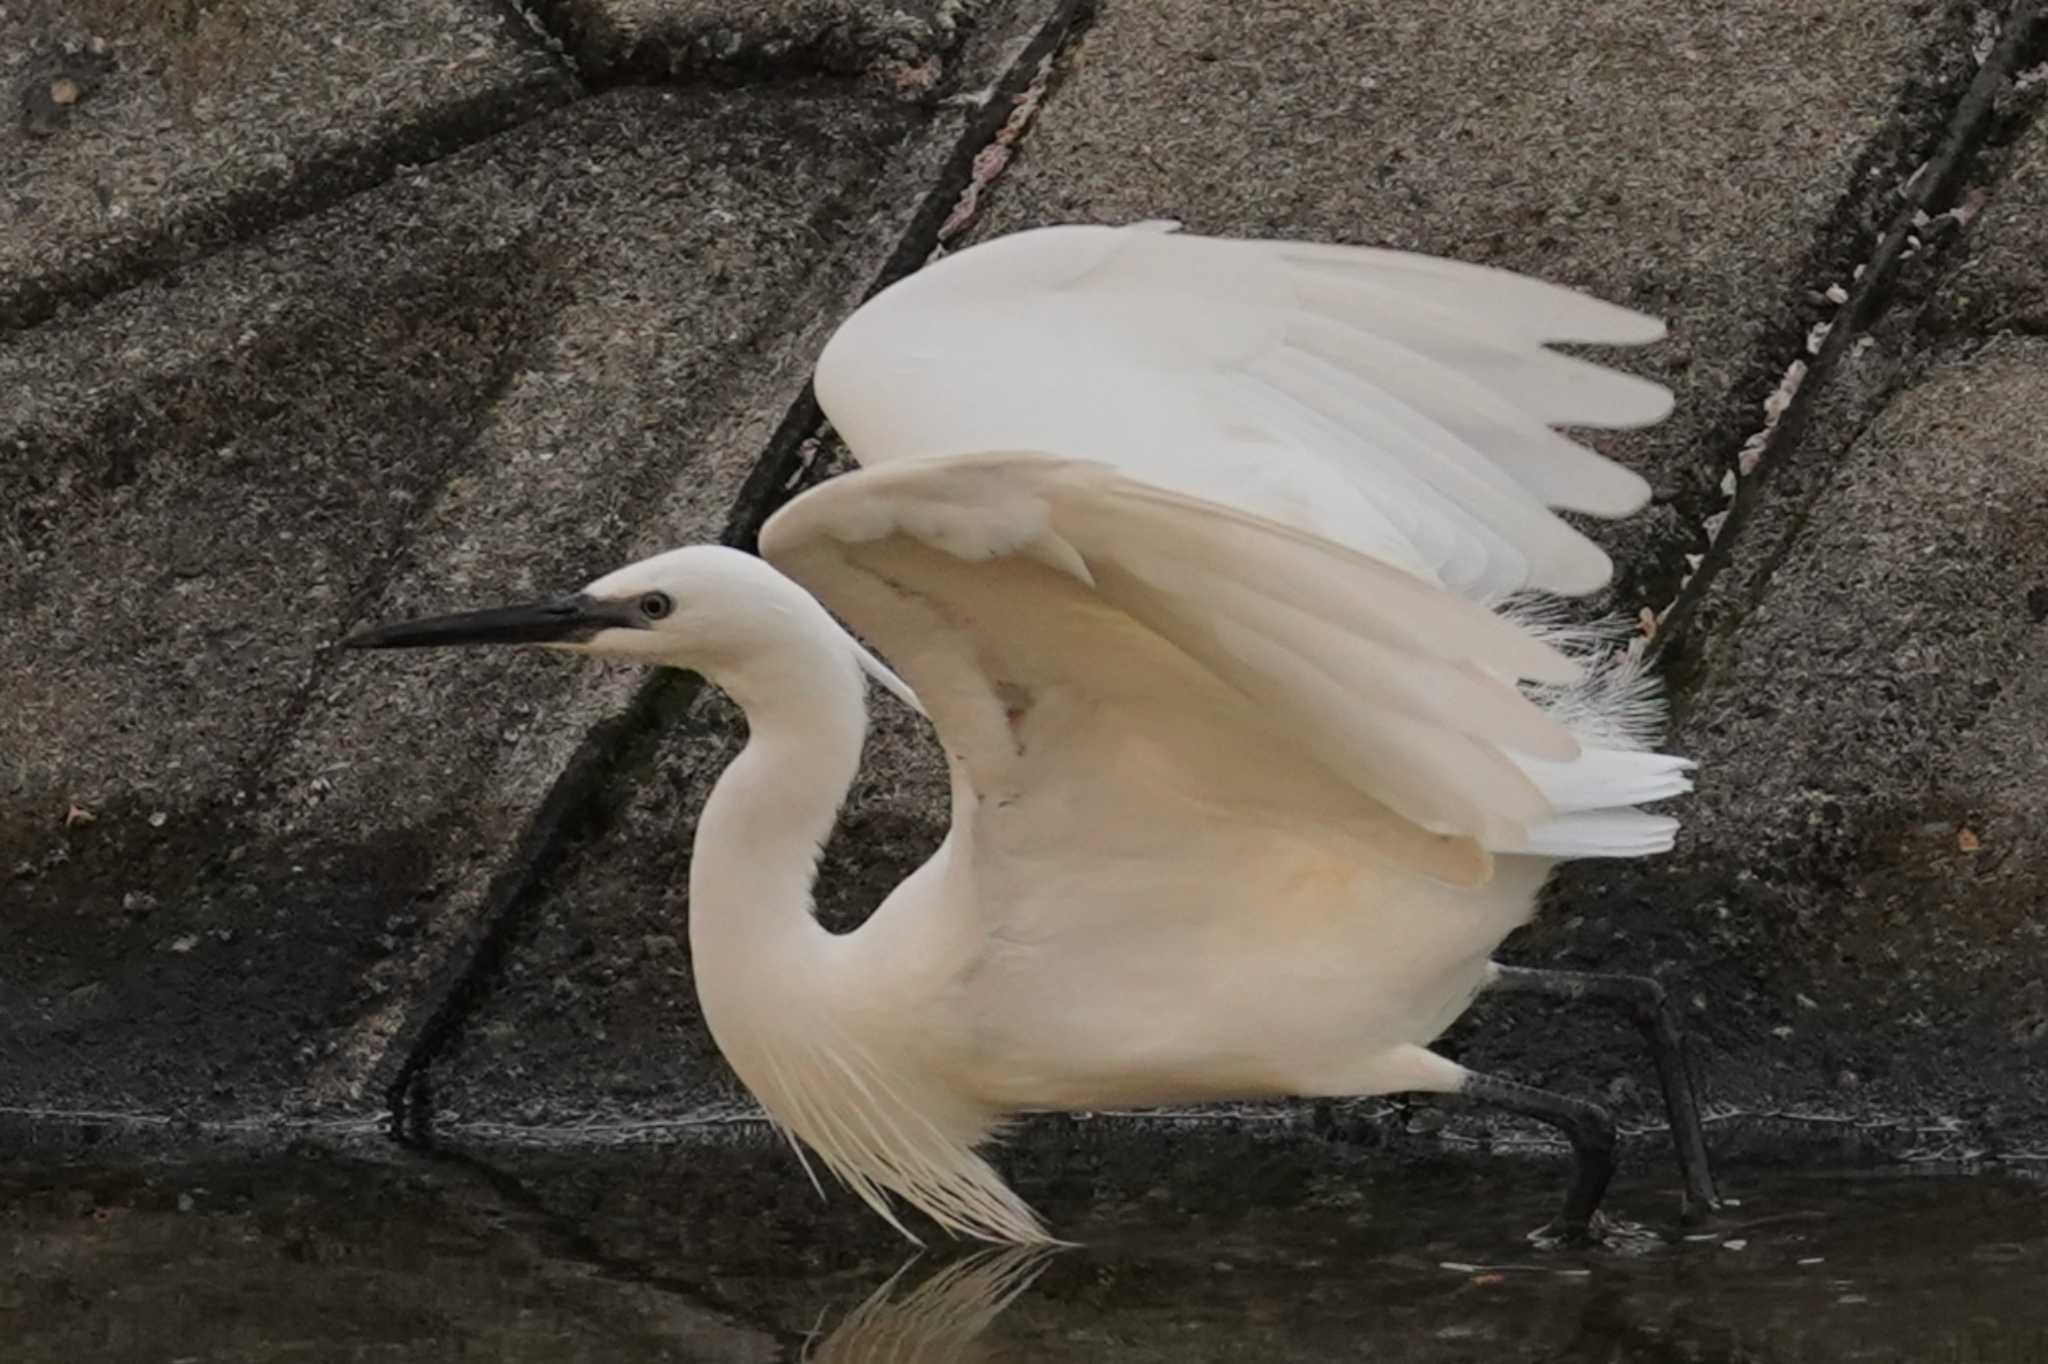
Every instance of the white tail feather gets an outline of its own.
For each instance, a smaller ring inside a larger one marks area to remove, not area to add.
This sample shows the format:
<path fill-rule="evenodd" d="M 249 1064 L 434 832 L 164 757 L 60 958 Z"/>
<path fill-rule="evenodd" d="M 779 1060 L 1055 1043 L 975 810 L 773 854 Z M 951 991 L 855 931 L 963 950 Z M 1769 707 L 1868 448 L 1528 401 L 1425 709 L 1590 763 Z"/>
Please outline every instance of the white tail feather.
<path fill-rule="evenodd" d="M 1559 813 L 1493 842 L 1492 850 L 1560 858 L 1651 856 L 1671 850 L 1680 823 L 1672 817 L 1647 813 L 1634 807 L 1691 792 L 1693 760 L 1648 750 L 1658 741 L 1665 722 L 1665 706 L 1658 681 L 1641 656 L 1622 647 L 1630 633 L 1627 622 L 1613 617 L 1584 624 L 1570 621 L 1555 600 L 1521 598 L 1496 607 L 1530 633 L 1582 665 L 1580 677 L 1565 686 L 1524 687 L 1548 716 L 1568 729 L 1583 747 L 1578 758 L 1557 762 L 1514 752 L 1508 755 Z"/>
<path fill-rule="evenodd" d="M 1528 827 L 1519 847 L 1499 850 L 1566 859 L 1598 857 L 1643 857 L 1671 851 L 1680 823 L 1674 818 L 1625 809 L 1565 816 Z"/>

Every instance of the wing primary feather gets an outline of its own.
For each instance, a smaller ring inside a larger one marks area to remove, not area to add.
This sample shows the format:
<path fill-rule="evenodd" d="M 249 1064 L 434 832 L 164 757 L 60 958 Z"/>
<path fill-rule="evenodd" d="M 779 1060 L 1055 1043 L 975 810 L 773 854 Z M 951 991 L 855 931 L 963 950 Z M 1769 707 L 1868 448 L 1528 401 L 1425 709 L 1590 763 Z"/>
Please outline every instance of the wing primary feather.
<path fill-rule="evenodd" d="M 1422 299 L 1433 299 L 1491 319 L 1494 325 L 1533 342 L 1547 341 L 1636 346 L 1663 340 L 1667 329 L 1661 319 L 1602 300 L 1580 291 L 1502 269 L 1382 248 L 1293 242 L 1257 244 L 1274 250 L 1295 267 L 1344 279 L 1364 278 Z"/>
<path fill-rule="evenodd" d="M 1456 368 L 1434 362 L 1361 328 L 1318 316 L 1300 316 L 1290 322 L 1287 342 L 1310 352 L 1342 374 L 1345 384 L 1397 397 L 1458 441 L 1459 463 L 1478 477 L 1503 480 L 1548 506 L 1612 517 L 1633 514 L 1649 496 L 1649 485 L 1634 472 L 1574 442 Z"/>

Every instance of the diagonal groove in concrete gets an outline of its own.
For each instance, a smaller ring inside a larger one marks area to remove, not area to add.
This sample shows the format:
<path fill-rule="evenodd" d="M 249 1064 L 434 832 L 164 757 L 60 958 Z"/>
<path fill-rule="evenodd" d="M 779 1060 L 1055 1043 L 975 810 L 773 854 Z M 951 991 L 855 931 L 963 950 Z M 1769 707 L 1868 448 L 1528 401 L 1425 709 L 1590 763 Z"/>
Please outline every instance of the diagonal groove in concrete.
<path fill-rule="evenodd" d="M 431 1103 L 421 1083 L 435 1059 L 459 1038 L 467 1016 L 489 990 L 542 888 L 574 836 L 604 805 L 611 790 L 644 762 L 662 729 L 686 716 L 703 683 L 696 675 L 657 669 L 637 688 L 626 708 L 587 733 L 526 826 L 506 863 L 491 880 L 475 946 L 429 1011 L 384 1089 L 392 1134 L 423 1145 L 432 1141 Z M 924 263 L 971 176 L 975 157 L 999 132 L 1014 102 L 1084 27 L 1091 0 L 1063 0 L 1010 59 L 977 114 L 966 126 L 935 185 L 929 189 L 867 293 L 868 297 Z M 809 384 L 782 419 L 736 499 L 720 540 L 732 546 L 751 547 L 762 523 L 792 493 L 791 480 L 802 464 L 802 446 L 823 419 Z"/>
<path fill-rule="evenodd" d="M 1924 217 L 1945 211 L 1957 198 L 1965 175 L 1995 130 L 1998 97 L 2035 47 L 2048 40 L 2048 8 L 2039 0 L 2020 0 L 2004 25 L 2000 37 L 1945 120 L 1939 143 L 1899 197 L 1900 202 L 1849 289 L 1817 351 L 1802 345 L 1796 358 L 1806 365 L 1804 377 L 1767 434 L 1752 469 L 1738 478 L 1715 535 L 1696 528 L 1709 543 L 1703 558 L 1659 617 L 1656 648 L 1668 660 L 1678 709 L 1694 676 L 1690 633 L 1701 604 L 1719 576 L 1733 565 L 1735 548 L 1779 467 L 1795 460 L 1809 420 L 1849 351 L 1897 303 L 1901 268 Z M 1753 591 L 1769 580 L 1769 563 L 1751 577 Z M 1779 560 L 1790 547 L 1789 539 L 1774 551 Z"/>
<path fill-rule="evenodd" d="M 46 281 L 33 278 L 0 293 L 0 336 L 46 323 L 67 306 L 94 303 L 228 248 L 321 213 L 388 180 L 403 167 L 429 165 L 547 113 L 563 102 L 523 86 L 484 94 L 447 106 L 359 145 L 345 146 L 294 161 L 283 182 L 245 186 L 217 200 L 196 204 L 148 236 L 92 265 Z"/>

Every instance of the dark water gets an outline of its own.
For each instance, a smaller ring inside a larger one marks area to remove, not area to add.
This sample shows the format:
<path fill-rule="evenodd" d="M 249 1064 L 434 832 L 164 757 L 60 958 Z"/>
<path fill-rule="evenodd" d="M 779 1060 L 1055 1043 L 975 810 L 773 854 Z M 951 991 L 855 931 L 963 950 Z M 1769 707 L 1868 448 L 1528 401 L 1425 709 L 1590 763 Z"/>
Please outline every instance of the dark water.
<path fill-rule="evenodd" d="M 1025 1190 L 1081 1248 L 1045 1256 L 985 1255 L 944 1243 L 917 1257 L 841 1193 L 821 1205 L 784 1153 L 757 1145 L 608 1153 L 422 1157 L 387 1148 L 160 1159 L 24 1160 L 0 1169 L 0 1359 L 15 1361 L 797 1361 L 1668 1361 L 2048 1361 L 2048 1206 L 2042 1187 L 2011 1178 L 1725 1173 L 1742 1202 L 1687 1241 L 1661 1171 L 1624 1173 L 1610 1206 L 1646 1230 L 1606 1250 L 1539 1252 L 1523 1239 L 1549 1213 L 1560 1169 L 1508 1160 L 1415 1168 L 1227 1134 L 1080 1146 L 1019 1174 Z"/>

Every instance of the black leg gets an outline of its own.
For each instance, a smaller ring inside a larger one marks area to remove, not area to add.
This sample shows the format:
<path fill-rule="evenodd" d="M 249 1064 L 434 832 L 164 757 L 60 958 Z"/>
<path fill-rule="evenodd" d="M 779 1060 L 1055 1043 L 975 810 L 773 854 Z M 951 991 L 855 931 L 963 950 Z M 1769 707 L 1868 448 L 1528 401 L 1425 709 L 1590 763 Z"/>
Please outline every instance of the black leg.
<path fill-rule="evenodd" d="M 1650 1045 L 1660 1081 L 1678 1164 L 1685 1184 L 1687 1215 L 1700 1215 L 1720 1206 L 1708 1159 L 1698 1103 L 1675 1006 L 1660 982 L 1644 977 L 1498 966 L 1489 988 L 1509 992 L 1534 994 L 1571 1001 L 1588 1000 L 1624 1009 L 1634 1018 Z"/>
<path fill-rule="evenodd" d="M 1574 1171 L 1562 1211 L 1554 1222 L 1538 1235 L 1582 1245 L 1592 1240 L 1591 1223 L 1614 1170 L 1615 1128 L 1610 1115 L 1594 1104 L 1479 1073 L 1467 1072 L 1458 1092 L 1462 1096 L 1553 1125 L 1569 1139 L 1575 1156 Z"/>

